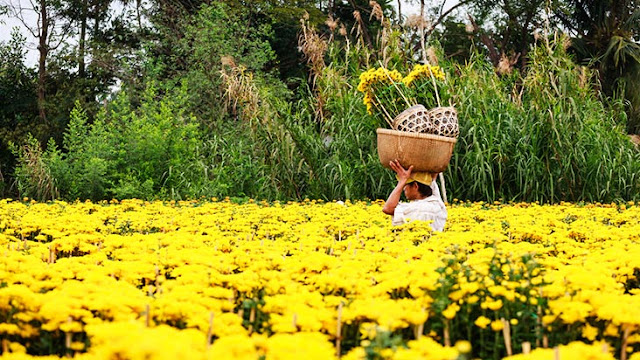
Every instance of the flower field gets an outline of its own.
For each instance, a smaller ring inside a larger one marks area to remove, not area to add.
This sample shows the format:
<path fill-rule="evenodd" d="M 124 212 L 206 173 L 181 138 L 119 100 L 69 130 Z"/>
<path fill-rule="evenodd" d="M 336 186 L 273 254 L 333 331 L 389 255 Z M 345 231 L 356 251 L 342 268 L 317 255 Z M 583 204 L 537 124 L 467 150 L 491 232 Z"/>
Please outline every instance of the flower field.
<path fill-rule="evenodd" d="M 640 359 L 640 298 L 640 207 L 632 203 L 575 205 L 455 203 L 450 208 L 446 232 L 433 234 L 426 223 L 412 223 L 392 229 L 389 218 L 381 212 L 382 202 L 331 203 L 308 201 L 296 203 L 156 202 L 143 201 L 54 203 L 0 200 L 0 334 L 3 358 L 18 359 L 73 357 L 81 359 L 328 359 L 340 357 L 344 359 Z"/>

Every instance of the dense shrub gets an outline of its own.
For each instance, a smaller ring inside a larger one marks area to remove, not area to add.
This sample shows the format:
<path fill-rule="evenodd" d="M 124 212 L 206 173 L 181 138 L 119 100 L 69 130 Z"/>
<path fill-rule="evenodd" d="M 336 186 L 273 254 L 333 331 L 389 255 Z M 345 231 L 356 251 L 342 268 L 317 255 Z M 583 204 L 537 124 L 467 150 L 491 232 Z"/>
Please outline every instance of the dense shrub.
<path fill-rule="evenodd" d="M 53 180 L 53 185 L 64 199 L 101 199 L 137 197 L 146 199 L 176 197 L 188 194 L 192 189 L 185 180 L 196 162 L 201 137 L 194 118 L 184 113 L 185 88 L 178 90 L 171 96 L 159 98 L 156 89 L 152 86 L 147 89 L 141 107 L 133 109 L 126 94 L 122 93 L 99 114 L 93 123 L 88 123 L 86 114 L 78 106 L 71 112 L 69 125 L 61 149 L 51 141 L 42 155 L 33 149 L 33 145 L 17 152 L 21 161 L 16 172 L 16 178 L 24 195 L 46 199 L 51 192 L 39 189 L 42 176 L 34 176 L 35 163 L 44 168 L 39 173 L 49 174 Z M 29 154 L 39 161 L 23 161 Z"/>

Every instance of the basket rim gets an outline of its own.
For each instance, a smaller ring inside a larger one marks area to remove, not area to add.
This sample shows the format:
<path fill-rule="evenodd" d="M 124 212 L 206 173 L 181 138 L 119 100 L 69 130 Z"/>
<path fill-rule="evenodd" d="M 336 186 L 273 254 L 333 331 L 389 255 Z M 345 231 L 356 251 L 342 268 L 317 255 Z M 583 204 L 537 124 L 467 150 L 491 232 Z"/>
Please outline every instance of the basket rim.
<path fill-rule="evenodd" d="M 445 142 L 456 143 L 458 139 L 438 135 L 421 133 L 415 133 L 395 130 L 389 129 L 379 128 L 376 130 L 377 134 L 382 134 L 403 137 L 411 138 L 428 139 L 441 141 Z"/>

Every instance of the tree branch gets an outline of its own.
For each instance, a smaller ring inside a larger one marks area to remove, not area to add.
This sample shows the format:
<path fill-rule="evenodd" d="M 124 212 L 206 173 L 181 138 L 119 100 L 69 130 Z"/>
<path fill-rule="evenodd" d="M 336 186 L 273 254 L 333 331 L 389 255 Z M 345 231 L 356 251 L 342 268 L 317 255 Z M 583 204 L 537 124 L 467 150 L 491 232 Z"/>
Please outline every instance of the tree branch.
<path fill-rule="evenodd" d="M 497 50 L 493 39 L 486 34 L 481 32 L 479 27 L 471 15 L 467 14 L 468 17 L 474 29 L 474 31 L 479 33 L 480 39 L 482 43 L 486 46 L 489 52 L 489 57 L 495 67 L 500 62 L 500 55 Z"/>
<path fill-rule="evenodd" d="M 450 8 L 445 12 L 439 16 L 439 17 L 432 25 L 429 31 L 429 33 L 433 32 L 436 26 L 440 24 L 452 11 L 459 7 L 467 4 L 471 2 L 473 0 L 466 0 L 459 2 Z M 441 10 L 444 6 L 444 2 L 442 3 Z"/>
<path fill-rule="evenodd" d="M 27 8 L 23 7 L 19 0 L 17 6 L 13 1 L 9 0 L 6 4 L 8 8 L 14 17 L 20 21 L 20 22 L 34 38 L 38 38 L 40 31 L 38 24 L 40 23 L 40 18 L 39 14 L 36 10 L 32 0 L 30 0 L 32 8 Z M 38 21 L 35 23 L 37 24 L 35 29 L 27 22 L 23 13 L 25 10 L 36 13 L 38 16 Z"/>
<path fill-rule="evenodd" d="M 51 35 L 48 40 L 47 45 L 48 46 L 50 50 L 54 50 L 58 48 L 66 39 L 67 35 L 71 32 L 72 27 L 72 23 L 71 22 L 67 22 L 62 28 L 62 30 L 59 35 L 54 33 L 55 29 L 55 24 L 53 24 Z M 55 37 L 58 37 L 57 43 L 54 47 L 49 45 L 53 42 Z"/>

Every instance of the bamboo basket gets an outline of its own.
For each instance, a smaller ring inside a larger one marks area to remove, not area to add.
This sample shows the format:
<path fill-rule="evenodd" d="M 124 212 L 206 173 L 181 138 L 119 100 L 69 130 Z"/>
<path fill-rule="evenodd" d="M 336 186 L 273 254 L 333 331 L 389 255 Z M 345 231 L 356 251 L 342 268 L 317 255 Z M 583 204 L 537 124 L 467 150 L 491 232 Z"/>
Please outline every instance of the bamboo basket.
<path fill-rule="evenodd" d="M 379 158 L 383 166 L 390 168 L 389 162 L 397 159 L 403 167 L 407 168 L 412 165 L 414 166 L 414 171 L 437 173 L 442 172 L 447 168 L 457 139 L 437 135 L 418 133 L 413 133 L 379 128 L 377 131 L 377 145 Z"/>
<path fill-rule="evenodd" d="M 442 136 L 457 138 L 459 134 L 459 128 L 456 109 L 453 107 L 437 107 L 428 111 L 428 116 L 430 119 L 433 129 L 430 133 Z"/>
<path fill-rule="evenodd" d="M 417 104 L 405 110 L 393 119 L 392 128 L 399 131 L 418 133 L 429 133 L 433 132 L 433 127 L 434 127 L 430 118 L 429 112 L 422 104 Z"/>

